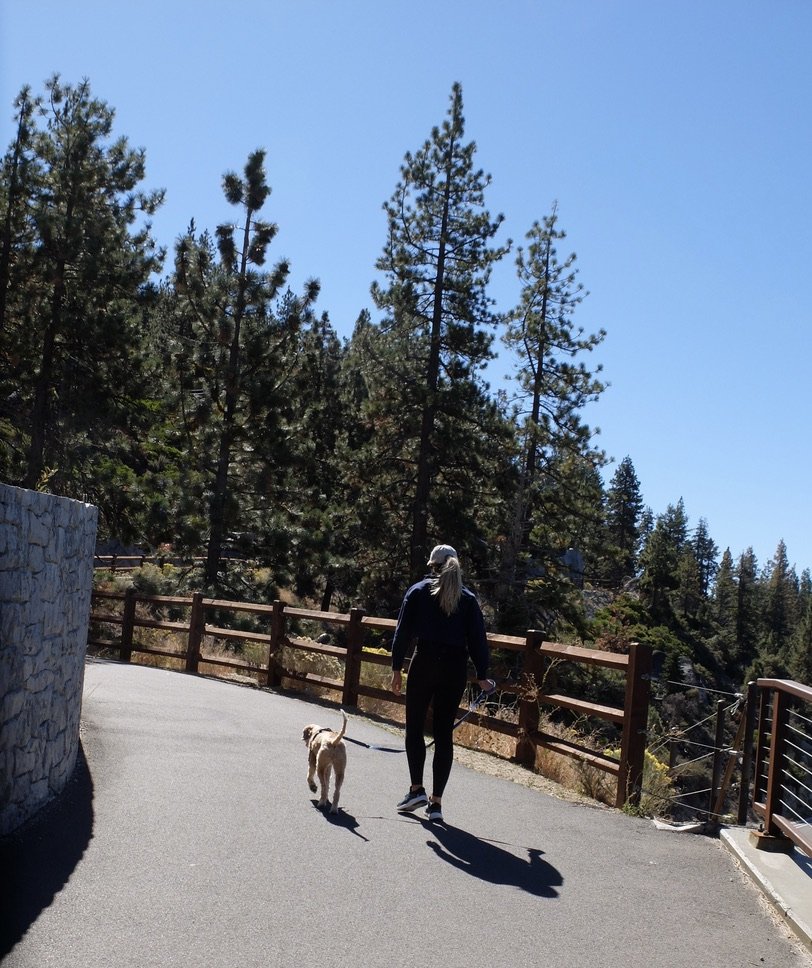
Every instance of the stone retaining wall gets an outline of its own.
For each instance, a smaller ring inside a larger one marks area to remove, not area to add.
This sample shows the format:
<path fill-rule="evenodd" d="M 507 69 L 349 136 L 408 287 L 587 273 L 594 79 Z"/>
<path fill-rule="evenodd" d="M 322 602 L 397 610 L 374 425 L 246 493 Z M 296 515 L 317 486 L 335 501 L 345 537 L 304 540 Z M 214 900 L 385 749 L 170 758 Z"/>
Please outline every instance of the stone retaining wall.
<path fill-rule="evenodd" d="M 79 747 L 79 728 L 97 519 L 96 507 L 68 499 L 0 484 L 0 835 L 8 834 L 64 788 L 74 769 Z"/>

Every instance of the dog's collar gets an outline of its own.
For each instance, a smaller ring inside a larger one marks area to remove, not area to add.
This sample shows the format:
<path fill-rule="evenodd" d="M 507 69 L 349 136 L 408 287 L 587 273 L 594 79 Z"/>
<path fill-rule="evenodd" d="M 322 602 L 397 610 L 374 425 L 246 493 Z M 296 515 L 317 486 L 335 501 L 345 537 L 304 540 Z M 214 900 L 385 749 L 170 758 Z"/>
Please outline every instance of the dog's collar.
<path fill-rule="evenodd" d="M 323 727 L 319 729 L 313 734 L 313 738 L 314 737 L 324 732 L 329 732 L 332 730 L 328 727 Z"/>

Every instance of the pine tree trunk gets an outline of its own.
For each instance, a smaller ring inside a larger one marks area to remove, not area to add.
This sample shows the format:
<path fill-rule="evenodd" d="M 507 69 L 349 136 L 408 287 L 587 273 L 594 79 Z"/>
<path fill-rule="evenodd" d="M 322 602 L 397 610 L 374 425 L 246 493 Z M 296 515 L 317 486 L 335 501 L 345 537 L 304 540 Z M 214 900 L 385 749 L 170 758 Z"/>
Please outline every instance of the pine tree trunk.
<path fill-rule="evenodd" d="M 534 367 L 533 393 L 530 417 L 528 422 L 530 432 L 523 466 L 514 506 L 511 531 L 503 555 L 497 590 L 497 601 L 504 606 L 508 601 L 517 577 L 517 565 L 521 552 L 528 547 L 530 528 L 530 496 L 537 472 L 538 452 L 538 434 L 543 386 L 545 347 L 543 335 L 546 331 L 548 300 L 548 288 L 550 257 L 549 239 L 545 255 L 544 289 L 540 314 L 541 324 L 537 357 L 531 363 Z"/>
<path fill-rule="evenodd" d="M 454 141 L 449 146 L 446 167 L 446 182 L 444 194 L 436 276 L 434 286 L 432 320 L 429 359 L 426 374 L 426 396 L 422 415 L 417 480 L 413 510 L 413 521 L 410 548 L 410 573 L 414 578 L 423 572 L 428 552 L 428 505 L 434 468 L 434 431 L 440 358 L 442 325 L 442 305 L 450 198 Z"/>
<path fill-rule="evenodd" d="M 39 369 L 35 385 L 31 419 L 31 431 L 26 472 L 22 484 L 29 489 L 37 488 L 44 468 L 48 425 L 50 417 L 49 397 L 52 385 L 56 351 L 56 335 L 60 327 L 64 297 L 64 262 L 58 266 L 57 278 L 52 296 L 51 314 L 44 334 Z"/>
<path fill-rule="evenodd" d="M 20 136 L 18 131 L 18 137 L 14 152 L 9 180 L 6 216 L 3 230 L 2 247 L 0 251 L 0 335 L 5 330 L 5 313 L 9 284 L 13 210 L 16 203 L 17 185 L 17 177 L 19 165 L 19 140 Z"/>
<path fill-rule="evenodd" d="M 216 584 L 219 570 L 222 547 L 226 528 L 225 512 L 237 410 L 241 383 L 241 325 L 245 310 L 245 297 L 248 251 L 253 210 L 247 209 L 234 320 L 234 329 L 229 351 L 229 360 L 226 382 L 225 405 L 219 443 L 217 469 L 210 507 L 210 524 L 205 573 L 206 582 L 210 585 Z"/>

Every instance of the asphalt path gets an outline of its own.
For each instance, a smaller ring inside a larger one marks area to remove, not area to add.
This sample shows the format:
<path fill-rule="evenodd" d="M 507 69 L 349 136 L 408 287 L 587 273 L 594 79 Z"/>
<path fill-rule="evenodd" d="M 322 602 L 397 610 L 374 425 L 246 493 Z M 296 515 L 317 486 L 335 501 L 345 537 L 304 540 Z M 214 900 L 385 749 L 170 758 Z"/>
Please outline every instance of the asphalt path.
<path fill-rule="evenodd" d="M 392 734 L 360 717 L 351 716 L 348 770 L 338 816 L 320 812 L 306 784 L 306 752 L 300 736 L 306 723 L 335 727 L 341 719 L 336 706 L 155 669 L 92 661 L 86 666 L 81 757 L 68 791 L 3 845 L 3 967 L 13 968 L 150 968 L 160 966 L 220 968 L 374 968 L 538 966 L 542 968 L 810 968 L 809 956 L 773 916 L 730 855 L 714 838 L 659 831 L 647 820 L 571 802 L 455 764 L 444 801 L 446 825 L 433 825 L 393 809 L 408 784 L 405 755 L 374 751 L 358 743 L 392 743 Z"/>

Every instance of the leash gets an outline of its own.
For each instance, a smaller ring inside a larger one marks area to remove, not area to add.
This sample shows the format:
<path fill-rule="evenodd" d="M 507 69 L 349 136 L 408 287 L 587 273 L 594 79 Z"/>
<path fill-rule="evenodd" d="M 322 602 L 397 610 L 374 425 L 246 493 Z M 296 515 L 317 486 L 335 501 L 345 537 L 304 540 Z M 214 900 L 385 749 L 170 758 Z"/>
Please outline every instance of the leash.
<path fill-rule="evenodd" d="M 452 732 L 465 720 L 482 705 L 485 700 L 496 690 L 496 681 L 488 679 L 489 688 L 482 690 L 475 700 L 469 703 L 467 711 L 456 720 L 452 727 Z M 375 751 L 394 753 L 405 753 L 405 747 L 393 747 L 379 744 L 369 743 L 352 738 L 345 735 L 344 740 Z M 428 749 L 434 745 L 435 741 L 434 739 L 425 747 Z"/>

